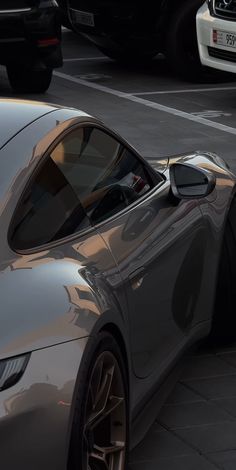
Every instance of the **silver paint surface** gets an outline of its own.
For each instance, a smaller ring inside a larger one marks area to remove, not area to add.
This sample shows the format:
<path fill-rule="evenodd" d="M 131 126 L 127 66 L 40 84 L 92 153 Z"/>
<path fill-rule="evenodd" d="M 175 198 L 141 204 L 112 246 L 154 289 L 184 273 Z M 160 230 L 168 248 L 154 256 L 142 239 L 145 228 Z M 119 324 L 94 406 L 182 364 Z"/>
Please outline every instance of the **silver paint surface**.
<path fill-rule="evenodd" d="M 169 162 L 186 162 L 213 172 L 216 177 L 216 186 L 212 194 L 201 200 L 176 201 L 170 194 L 170 188 L 168 158 L 160 161 L 159 170 L 163 175 L 163 182 L 139 202 L 95 227 L 58 242 L 27 253 L 16 253 L 9 247 L 8 230 L 14 211 L 27 182 L 52 143 L 69 128 L 82 123 L 101 124 L 96 119 L 76 110 L 52 107 L 41 104 L 8 103 L 0 101 L 0 112 L 3 104 L 7 123 L 11 122 L 12 131 L 1 130 L 0 142 L 6 143 L 0 152 L 0 295 L 1 303 L 0 326 L 0 360 L 28 352 L 31 356 L 23 377 L 16 385 L 0 393 L 0 428 L 1 464 L 5 470 L 20 468 L 27 470 L 51 469 L 66 470 L 66 466 L 77 379 L 86 344 L 89 345 L 89 338 L 109 325 L 121 334 L 125 346 L 130 388 L 130 420 L 134 419 L 153 388 L 159 385 L 184 349 L 209 331 L 213 310 L 217 271 L 225 221 L 235 187 L 235 178 L 218 156 L 207 153 L 195 153 L 172 157 Z M 16 443 L 12 454 L 12 442 Z"/>

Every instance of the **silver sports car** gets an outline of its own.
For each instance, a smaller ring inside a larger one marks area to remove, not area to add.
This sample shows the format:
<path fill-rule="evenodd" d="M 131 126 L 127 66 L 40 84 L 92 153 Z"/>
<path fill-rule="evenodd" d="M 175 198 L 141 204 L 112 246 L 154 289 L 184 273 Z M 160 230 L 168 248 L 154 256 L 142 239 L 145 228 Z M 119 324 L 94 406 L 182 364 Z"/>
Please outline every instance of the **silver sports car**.
<path fill-rule="evenodd" d="M 235 275 L 236 264 L 235 233 L 236 208 L 235 201 L 236 179 L 222 159 L 211 153 L 198 152 L 155 160 L 155 165 L 150 165 L 124 140 L 96 119 L 81 111 L 33 102 L 0 100 L 0 295 L 1 303 L 0 326 L 0 467 L 5 470 L 125 470 L 128 452 L 144 435 L 174 382 L 177 360 L 186 349 L 210 333 L 216 338 L 234 335 Z"/>

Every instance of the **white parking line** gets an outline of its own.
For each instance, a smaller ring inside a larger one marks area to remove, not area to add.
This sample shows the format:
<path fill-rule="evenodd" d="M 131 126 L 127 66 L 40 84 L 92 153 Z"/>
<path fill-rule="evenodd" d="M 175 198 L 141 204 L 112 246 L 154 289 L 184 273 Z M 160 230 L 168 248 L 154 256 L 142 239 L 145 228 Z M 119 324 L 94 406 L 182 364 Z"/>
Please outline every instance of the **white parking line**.
<path fill-rule="evenodd" d="M 203 118 L 199 116 L 193 115 L 183 111 L 173 108 L 154 102 L 146 100 L 140 97 L 107 87 L 99 84 L 74 77 L 64 73 L 58 72 L 54 72 L 54 75 L 60 78 L 71 82 L 77 84 L 100 91 L 104 93 L 110 94 L 117 97 L 131 101 L 144 106 L 176 116 L 216 129 L 220 131 L 226 132 L 231 134 L 236 135 L 236 128 L 231 127 L 226 125 Z"/>
<path fill-rule="evenodd" d="M 110 60 L 110 59 L 104 56 L 98 56 L 96 57 L 89 57 L 81 58 L 83 57 L 79 58 L 71 58 L 63 59 L 63 62 L 71 62 L 84 61 L 88 61 L 92 60 L 93 61 L 102 60 L 106 59 L 104 60 Z"/>
<path fill-rule="evenodd" d="M 141 92 L 137 92 L 139 93 L 133 92 L 132 94 L 136 96 L 154 95 L 158 94 L 162 95 L 163 94 L 169 94 L 188 93 L 207 92 L 226 91 L 232 90 L 236 90 L 236 86 L 232 86 L 230 87 L 221 87 L 201 88 L 187 89 L 169 90 L 157 91 Z"/>

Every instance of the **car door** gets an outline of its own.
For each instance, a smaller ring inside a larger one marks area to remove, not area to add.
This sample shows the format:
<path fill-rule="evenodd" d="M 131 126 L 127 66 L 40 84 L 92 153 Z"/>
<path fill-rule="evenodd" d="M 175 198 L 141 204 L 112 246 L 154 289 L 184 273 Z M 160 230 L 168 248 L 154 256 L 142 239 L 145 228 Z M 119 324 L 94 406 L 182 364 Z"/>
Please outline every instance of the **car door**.
<path fill-rule="evenodd" d="M 28 181 L 11 220 L 8 236 L 9 244 L 13 248 L 11 265 L 8 257 L 6 266 L 10 266 L 10 282 L 15 296 L 9 296 L 8 290 L 1 289 L 2 301 L 8 314 L 4 320 L 2 334 L 7 344 L 12 335 L 17 334 L 18 340 L 13 343 L 14 348 L 18 348 L 28 340 L 33 344 L 51 345 L 54 340 L 59 343 L 90 335 L 93 328 L 101 314 L 108 311 L 115 313 L 116 300 L 112 295 L 110 284 L 120 282 L 118 269 L 112 255 L 98 231 L 91 224 L 79 200 L 73 181 L 73 172 L 76 172 L 76 162 L 79 152 L 77 146 L 77 154 L 65 150 L 62 142 L 43 157 L 33 172 L 28 174 Z M 15 316 L 16 327 L 12 329 L 14 318 L 10 312 L 19 309 L 21 314 Z M 5 284 L 2 279 L 3 286 L 9 284 L 9 278 L 5 277 Z M 7 267 L 6 276 L 9 274 Z"/>
<path fill-rule="evenodd" d="M 197 205 L 190 201 L 177 204 L 169 196 L 169 180 L 157 186 L 150 196 L 146 198 L 126 212 L 98 227 L 106 243 L 112 251 L 119 268 L 127 296 L 130 319 L 130 323 L 132 354 L 135 373 L 140 377 L 145 377 L 157 370 L 167 366 L 184 345 L 191 330 L 200 289 L 202 268 L 204 260 L 202 247 L 205 237 L 201 214 Z"/>
<path fill-rule="evenodd" d="M 129 317 L 130 339 L 134 370 L 137 376 L 146 377 L 167 362 L 171 356 L 185 341 L 191 326 L 198 294 L 203 260 L 202 247 L 203 228 L 201 214 L 197 204 L 191 200 L 179 201 L 171 195 L 169 179 L 151 169 L 134 151 L 112 134 L 99 127 L 89 125 L 76 129 L 66 136 L 51 154 L 52 159 L 62 166 L 89 219 L 99 232 L 110 251 L 120 271 L 120 277 L 114 274 L 113 288 L 123 313 Z M 76 157 L 76 165 L 71 163 Z"/>

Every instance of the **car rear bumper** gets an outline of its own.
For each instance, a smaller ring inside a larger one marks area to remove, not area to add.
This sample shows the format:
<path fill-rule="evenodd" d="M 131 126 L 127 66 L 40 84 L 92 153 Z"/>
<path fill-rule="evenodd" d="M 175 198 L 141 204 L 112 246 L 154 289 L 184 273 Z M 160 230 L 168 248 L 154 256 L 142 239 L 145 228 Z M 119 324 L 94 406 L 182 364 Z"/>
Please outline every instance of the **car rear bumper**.
<path fill-rule="evenodd" d="M 236 48 L 223 46 L 215 43 L 213 39 L 215 30 L 222 31 L 236 35 L 236 24 L 235 22 L 211 16 L 206 3 L 198 10 L 197 19 L 197 31 L 199 52 L 201 61 L 203 65 L 207 66 L 228 72 L 236 73 Z"/>
<path fill-rule="evenodd" d="M 23 376 L 16 385 L 0 392 L 0 430 L 1 452 L 1 468 L 8 470 L 20 469 L 29 470 L 55 469 L 60 470 L 66 470 L 71 427 L 74 389 L 82 355 L 87 339 L 73 341 L 32 352 L 27 366 Z"/>
<path fill-rule="evenodd" d="M 43 9 L 34 9 L 26 11 L 16 12 L 12 12 L 0 11 L 0 63 L 5 64 L 12 62 L 20 64 L 37 64 L 38 68 L 40 65 L 52 68 L 62 66 L 61 41 L 60 12 L 55 8 L 47 8 Z"/>
<path fill-rule="evenodd" d="M 110 2 L 107 0 L 83 0 L 79 2 L 76 0 L 69 0 L 69 13 L 70 19 L 75 29 L 88 35 L 98 36 L 102 36 L 106 35 L 113 38 L 129 38 L 133 36 L 140 36 L 150 35 L 151 32 L 155 33 L 156 19 L 155 12 L 157 8 L 151 3 L 148 5 L 138 4 L 132 0 L 128 0 L 124 2 L 116 1 Z M 86 21 L 82 24 L 76 20 L 76 11 L 80 11 L 86 14 L 92 14 L 94 21 L 86 25 Z"/>

